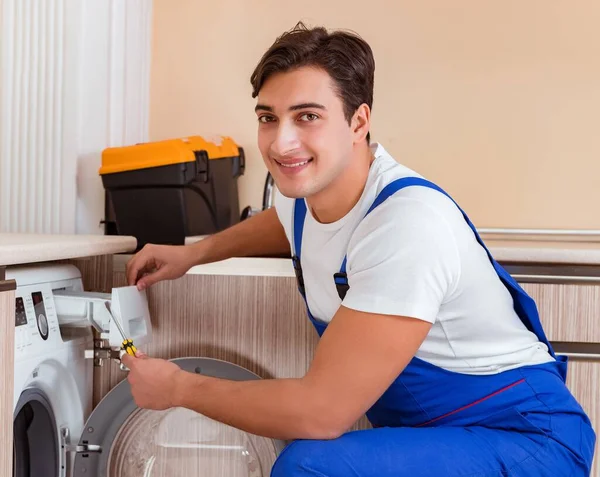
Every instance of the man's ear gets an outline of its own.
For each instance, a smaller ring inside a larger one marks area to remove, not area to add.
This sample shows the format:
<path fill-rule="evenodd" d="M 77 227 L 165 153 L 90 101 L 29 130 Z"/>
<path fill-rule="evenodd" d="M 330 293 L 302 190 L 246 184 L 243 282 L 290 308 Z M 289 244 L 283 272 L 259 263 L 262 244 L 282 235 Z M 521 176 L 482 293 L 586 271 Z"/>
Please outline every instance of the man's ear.
<path fill-rule="evenodd" d="M 352 132 L 354 136 L 354 143 L 360 143 L 365 141 L 366 137 L 370 130 L 370 120 L 371 112 L 369 106 L 364 103 L 358 107 L 353 116 L 351 123 Z"/>

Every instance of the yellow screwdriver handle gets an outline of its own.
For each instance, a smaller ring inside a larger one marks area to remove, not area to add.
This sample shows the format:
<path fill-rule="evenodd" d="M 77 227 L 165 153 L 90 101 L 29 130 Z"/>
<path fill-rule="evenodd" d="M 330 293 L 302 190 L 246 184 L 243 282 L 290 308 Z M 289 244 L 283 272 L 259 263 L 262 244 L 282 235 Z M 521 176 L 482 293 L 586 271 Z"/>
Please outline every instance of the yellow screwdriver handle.
<path fill-rule="evenodd" d="M 127 339 L 122 342 L 122 349 L 128 354 L 134 357 L 137 350 L 131 339 Z"/>

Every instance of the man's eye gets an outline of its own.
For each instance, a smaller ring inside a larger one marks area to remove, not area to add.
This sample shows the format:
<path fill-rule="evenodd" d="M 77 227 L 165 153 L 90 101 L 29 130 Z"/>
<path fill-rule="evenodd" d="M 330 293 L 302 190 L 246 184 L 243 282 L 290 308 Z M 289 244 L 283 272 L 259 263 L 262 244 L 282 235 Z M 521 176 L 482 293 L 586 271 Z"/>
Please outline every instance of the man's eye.
<path fill-rule="evenodd" d="M 274 119 L 272 116 L 268 116 L 264 115 L 258 118 L 259 122 L 264 123 L 266 123 L 274 121 Z"/>
<path fill-rule="evenodd" d="M 307 113 L 300 116 L 300 120 L 304 121 L 308 121 L 310 122 L 314 121 L 319 118 L 316 114 L 312 113 Z"/>

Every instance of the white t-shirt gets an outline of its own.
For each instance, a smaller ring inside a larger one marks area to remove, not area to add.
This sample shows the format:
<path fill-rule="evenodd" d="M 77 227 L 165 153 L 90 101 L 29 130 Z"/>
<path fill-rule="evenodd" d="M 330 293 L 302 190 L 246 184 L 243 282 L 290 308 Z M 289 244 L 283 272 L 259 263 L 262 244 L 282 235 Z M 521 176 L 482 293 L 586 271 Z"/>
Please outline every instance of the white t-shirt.
<path fill-rule="evenodd" d="M 372 150 L 375 157 L 362 196 L 350 212 L 334 223 L 323 224 L 316 221 L 308 208 L 303 233 L 301 259 L 308 305 L 314 317 L 329 323 L 340 306 L 365 312 L 412 317 L 431 322 L 433 327 L 416 354 L 418 358 L 448 370 L 468 374 L 492 374 L 521 366 L 553 361 L 546 346 L 524 326 L 514 310 L 512 297 L 497 275 L 486 254 L 455 204 L 440 192 L 421 186 L 407 187 L 397 192 L 365 217 L 367 211 L 380 191 L 393 180 L 407 176 L 420 177 L 417 173 L 396 162 L 381 145 L 373 144 Z M 292 244 L 293 200 L 277 193 L 274 206 Z M 332 276 L 338 272 L 346 253 L 349 290 L 342 303 L 338 295 Z"/>

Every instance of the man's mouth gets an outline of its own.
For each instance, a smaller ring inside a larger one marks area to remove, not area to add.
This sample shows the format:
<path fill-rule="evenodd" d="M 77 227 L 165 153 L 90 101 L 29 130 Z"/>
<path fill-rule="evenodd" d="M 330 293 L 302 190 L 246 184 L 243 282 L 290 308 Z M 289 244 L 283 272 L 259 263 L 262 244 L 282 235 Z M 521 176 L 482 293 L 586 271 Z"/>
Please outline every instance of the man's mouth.
<path fill-rule="evenodd" d="M 287 168 L 296 168 L 301 167 L 313 161 L 313 158 L 310 158 L 306 159 L 299 159 L 284 161 L 279 161 L 275 160 L 276 163 L 281 166 Z"/>

